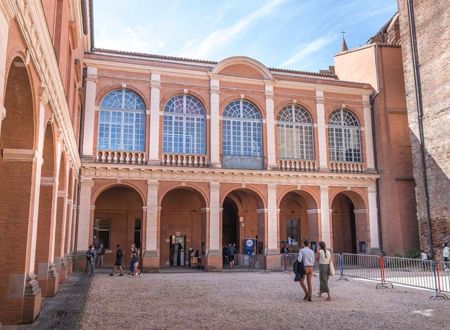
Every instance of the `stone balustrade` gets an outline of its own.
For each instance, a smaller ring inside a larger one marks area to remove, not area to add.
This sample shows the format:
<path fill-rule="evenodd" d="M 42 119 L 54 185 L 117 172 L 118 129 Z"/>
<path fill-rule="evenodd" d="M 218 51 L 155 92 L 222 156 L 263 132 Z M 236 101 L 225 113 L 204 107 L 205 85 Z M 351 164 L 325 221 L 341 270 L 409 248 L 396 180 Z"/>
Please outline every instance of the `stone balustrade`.
<path fill-rule="evenodd" d="M 279 159 L 278 162 L 278 168 L 279 170 L 288 171 L 306 171 L 310 172 L 311 171 L 313 172 L 318 170 L 317 163 L 315 160 L 306 160 L 284 159 Z"/>
<path fill-rule="evenodd" d="M 119 164 L 140 165 L 146 165 L 146 156 L 145 152 L 120 151 L 98 150 L 96 154 L 96 162 L 114 164 Z"/>
<path fill-rule="evenodd" d="M 341 162 L 340 162 L 333 161 L 329 162 L 329 168 L 331 172 L 344 173 L 365 173 L 366 171 L 366 164 L 364 163 Z"/>
<path fill-rule="evenodd" d="M 191 167 L 207 167 L 208 163 L 207 156 L 198 154 L 163 154 L 161 160 L 161 165 L 168 166 Z"/>

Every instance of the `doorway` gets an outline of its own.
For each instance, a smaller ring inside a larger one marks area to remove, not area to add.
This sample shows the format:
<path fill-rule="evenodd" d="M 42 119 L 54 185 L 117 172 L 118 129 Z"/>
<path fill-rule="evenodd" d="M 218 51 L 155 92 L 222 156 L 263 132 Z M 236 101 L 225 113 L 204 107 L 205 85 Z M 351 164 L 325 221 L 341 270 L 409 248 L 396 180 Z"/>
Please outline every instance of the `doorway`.
<path fill-rule="evenodd" d="M 170 266 L 175 267 L 179 266 L 180 267 L 184 267 L 186 264 L 186 236 L 178 236 L 172 235 L 170 239 L 169 247 L 170 255 Z"/>

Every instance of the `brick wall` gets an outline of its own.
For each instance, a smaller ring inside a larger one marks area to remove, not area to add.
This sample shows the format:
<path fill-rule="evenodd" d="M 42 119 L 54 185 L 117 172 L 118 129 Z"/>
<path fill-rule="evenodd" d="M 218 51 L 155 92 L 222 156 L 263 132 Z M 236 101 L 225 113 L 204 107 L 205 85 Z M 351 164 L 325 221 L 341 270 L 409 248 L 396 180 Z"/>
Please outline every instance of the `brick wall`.
<path fill-rule="evenodd" d="M 450 133 L 450 93 L 448 73 L 450 68 L 450 53 L 444 45 L 447 45 L 450 38 L 450 8 L 447 0 L 425 0 L 423 1 L 413 1 L 421 87 L 423 102 L 423 117 L 426 169 L 427 173 L 434 249 L 439 259 L 442 255 L 442 243 L 450 238 Z M 407 0 L 399 0 L 400 26 L 403 55 L 403 63 L 405 78 L 405 90 L 407 97 L 407 104 L 409 125 L 414 167 L 413 172 L 416 183 L 416 197 L 417 201 L 421 247 L 430 251 L 428 240 L 428 231 L 426 223 L 426 209 L 422 162 L 421 157 L 414 77 L 414 71 L 410 41 Z"/>

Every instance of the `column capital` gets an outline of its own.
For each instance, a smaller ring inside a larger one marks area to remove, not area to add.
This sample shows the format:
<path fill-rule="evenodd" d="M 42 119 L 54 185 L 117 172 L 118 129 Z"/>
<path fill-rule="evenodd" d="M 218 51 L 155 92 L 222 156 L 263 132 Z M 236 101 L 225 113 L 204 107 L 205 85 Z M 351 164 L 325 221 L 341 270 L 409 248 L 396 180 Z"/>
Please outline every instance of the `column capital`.
<path fill-rule="evenodd" d="M 366 214 L 368 213 L 368 209 L 356 209 L 352 212 L 354 212 L 354 214 Z"/>
<path fill-rule="evenodd" d="M 41 183 L 40 181 L 41 186 L 54 186 L 57 182 L 57 178 L 55 177 L 41 177 Z"/>
<path fill-rule="evenodd" d="M 310 209 L 306 210 L 307 212 L 307 214 L 320 214 L 321 212 L 321 210 L 319 209 Z"/>
<path fill-rule="evenodd" d="M 66 191 L 58 191 L 58 198 L 64 198 L 68 196 L 66 195 L 68 195 Z"/>
<path fill-rule="evenodd" d="M 80 185 L 85 186 L 90 186 L 92 187 L 94 183 L 94 181 L 90 178 L 81 178 L 79 182 L 80 182 Z"/>
<path fill-rule="evenodd" d="M 147 180 L 147 185 L 150 186 L 157 186 L 159 185 L 159 181 L 157 180 Z"/>
<path fill-rule="evenodd" d="M 273 183 L 268 183 L 267 186 L 268 189 L 277 189 L 278 185 L 279 184 Z"/>
<path fill-rule="evenodd" d="M 161 79 L 160 73 L 155 71 L 156 72 L 151 72 L 151 81 L 160 81 Z"/>
<path fill-rule="evenodd" d="M 259 214 L 263 214 L 262 213 L 266 214 L 268 213 L 268 209 L 266 208 L 260 208 L 262 209 L 258 209 L 255 211 Z"/>
<path fill-rule="evenodd" d="M 95 204 L 93 205 L 91 205 L 90 208 L 91 210 L 95 210 Z"/>
<path fill-rule="evenodd" d="M 320 191 L 329 191 L 329 186 L 320 186 Z"/>
<path fill-rule="evenodd" d="M 160 89 L 161 87 L 161 83 L 160 81 L 152 80 L 151 83 L 151 88 L 153 89 L 157 88 L 155 89 Z"/>
<path fill-rule="evenodd" d="M 210 189 L 220 189 L 220 183 L 218 182 L 210 182 L 209 185 Z"/>

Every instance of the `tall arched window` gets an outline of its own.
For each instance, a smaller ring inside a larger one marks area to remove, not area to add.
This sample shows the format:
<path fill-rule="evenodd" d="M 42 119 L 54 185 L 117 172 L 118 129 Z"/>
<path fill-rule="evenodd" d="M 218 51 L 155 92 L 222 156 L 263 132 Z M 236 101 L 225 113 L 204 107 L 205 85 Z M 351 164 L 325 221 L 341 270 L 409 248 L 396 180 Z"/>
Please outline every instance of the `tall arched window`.
<path fill-rule="evenodd" d="M 331 161 L 360 162 L 362 161 L 361 145 L 361 132 L 360 125 L 356 116 L 346 109 L 338 109 L 331 113 L 328 124 L 328 139 L 330 158 Z"/>
<path fill-rule="evenodd" d="M 257 169 L 262 168 L 263 163 L 262 158 L 262 120 L 261 115 L 257 107 L 253 103 L 242 99 L 233 101 L 226 106 L 223 115 L 222 128 L 223 152 L 222 163 L 224 167 L 238 168 Z"/>
<path fill-rule="evenodd" d="M 313 125 L 310 115 L 307 110 L 298 105 L 292 104 L 287 106 L 283 107 L 278 116 L 277 126 L 278 148 L 278 156 L 283 159 L 289 159 L 314 160 L 314 148 Z"/>
<path fill-rule="evenodd" d="M 164 110 L 163 139 L 163 153 L 190 154 L 205 154 L 206 126 L 206 112 L 201 102 L 193 96 L 184 94 L 172 97 L 166 104 Z"/>
<path fill-rule="evenodd" d="M 145 105 L 141 97 L 136 93 L 127 89 L 119 89 L 109 92 L 103 99 L 100 106 L 99 115 L 98 146 L 99 151 L 100 150 L 144 151 L 145 139 L 145 115 L 146 117 Z"/>

